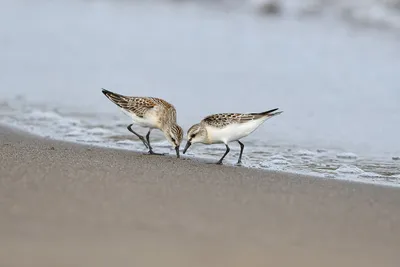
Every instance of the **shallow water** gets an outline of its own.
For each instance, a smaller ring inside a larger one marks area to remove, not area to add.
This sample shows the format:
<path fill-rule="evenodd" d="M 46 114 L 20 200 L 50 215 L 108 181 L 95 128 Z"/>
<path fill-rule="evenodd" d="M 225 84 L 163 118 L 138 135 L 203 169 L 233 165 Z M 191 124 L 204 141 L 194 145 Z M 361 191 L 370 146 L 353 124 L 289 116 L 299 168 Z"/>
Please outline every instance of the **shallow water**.
<path fill-rule="evenodd" d="M 358 27 L 328 15 L 304 17 L 286 15 L 266 17 L 256 15 L 248 8 L 227 11 L 207 5 L 159 3 L 144 4 L 139 1 L 55 1 L 51 2 L 3 1 L 3 7 L 0 11 L 0 71 L 1 75 L 0 100 L 0 121 L 49 137 L 104 146 L 143 150 L 142 145 L 125 129 L 130 120 L 102 95 L 101 87 L 124 94 L 162 97 L 175 105 L 178 111 L 178 121 L 186 129 L 209 114 L 220 112 L 257 112 L 279 107 L 285 113 L 269 120 L 252 135 L 243 140 L 245 145 L 244 166 L 318 175 L 329 178 L 348 179 L 389 184 L 400 184 L 400 147 L 398 139 L 400 127 L 400 58 L 399 41 L 395 25 L 384 30 Z M 196 145 L 189 152 L 189 156 L 204 157 L 217 160 L 223 153 L 225 147 L 220 145 L 206 146 Z M 155 134 L 155 146 L 162 152 L 173 152 L 160 134 Z M 232 152 L 227 158 L 228 163 L 234 163 L 238 155 L 238 146 L 232 143 Z"/>

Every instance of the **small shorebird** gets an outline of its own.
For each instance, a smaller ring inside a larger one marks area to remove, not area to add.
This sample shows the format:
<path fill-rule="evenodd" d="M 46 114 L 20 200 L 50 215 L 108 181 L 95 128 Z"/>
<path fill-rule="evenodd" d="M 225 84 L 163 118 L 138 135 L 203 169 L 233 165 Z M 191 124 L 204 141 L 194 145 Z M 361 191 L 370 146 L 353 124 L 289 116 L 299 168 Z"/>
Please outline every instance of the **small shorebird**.
<path fill-rule="evenodd" d="M 247 136 L 259 127 L 263 122 L 272 117 L 282 113 L 281 111 L 277 112 L 278 108 L 260 113 L 250 113 L 246 114 L 234 113 L 213 114 L 205 118 L 199 123 L 194 125 L 187 132 L 188 140 L 182 154 L 185 154 L 188 148 L 194 143 L 212 144 L 223 143 L 226 145 L 226 152 L 216 164 L 222 164 L 223 160 L 230 150 L 228 143 L 236 140 L 239 144 L 241 149 L 239 158 L 237 164 L 241 164 L 242 155 L 244 146 L 239 140 Z"/>
<path fill-rule="evenodd" d="M 105 89 L 102 89 L 103 94 L 115 104 L 121 108 L 123 112 L 132 118 L 133 122 L 132 124 L 128 125 L 127 129 L 138 137 L 149 150 L 149 154 L 158 155 L 162 155 L 154 152 L 150 143 L 150 134 L 153 129 L 158 129 L 162 131 L 167 139 L 175 149 L 177 157 L 179 158 L 179 149 L 183 136 L 182 128 L 176 123 L 176 111 L 173 105 L 162 99 L 151 97 L 140 97 L 126 96 L 111 92 Z M 149 129 L 145 140 L 145 137 L 135 132 L 132 128 L 134 124 Z"/>

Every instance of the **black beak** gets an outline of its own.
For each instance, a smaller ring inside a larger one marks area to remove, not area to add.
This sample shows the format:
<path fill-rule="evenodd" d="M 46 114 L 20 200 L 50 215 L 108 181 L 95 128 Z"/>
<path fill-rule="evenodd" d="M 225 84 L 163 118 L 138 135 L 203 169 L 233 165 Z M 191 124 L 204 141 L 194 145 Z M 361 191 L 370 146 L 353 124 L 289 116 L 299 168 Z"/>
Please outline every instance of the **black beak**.
<path fill-rule="evenodd" d="M 180 158 L 179 150 L 179 146 L 177 146 L 175 147 L 177 158 Z"/>
<path fill-rule="evenodd" d="M 186 144 L 186 145 L 183 151 L 183 154 L 185 154 L 187 150 L 191 145 L 191 143 L 189 140 Z"/>

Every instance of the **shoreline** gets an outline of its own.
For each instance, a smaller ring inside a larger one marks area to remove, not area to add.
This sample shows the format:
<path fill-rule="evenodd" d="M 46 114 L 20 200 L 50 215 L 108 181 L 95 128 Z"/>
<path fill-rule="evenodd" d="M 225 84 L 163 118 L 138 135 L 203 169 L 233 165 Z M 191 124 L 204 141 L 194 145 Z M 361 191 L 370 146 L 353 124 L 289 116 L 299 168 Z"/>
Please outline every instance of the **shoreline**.
<path fill-rule="evenodd" d="M 383 181 L 371 181 L 366 178 L 352 178 L 334 177 L 324 176 L 323 174 L 319 175 L 315 173 L 314 174 L 310 174 L 298 171 L 282 170 L 270 170 L 262 168 L 253 167 L 245 166 L 236 166 L 232 164 L 224 164 L 225 167 L 238 168 L 242 168 L 261 171 L 268 173 L 281 173 L 284 175 L 286 174 L 290 176 L 313 177 L 313 178 L 339 181 L 351 183 L 371 185 L 376 186 L 387 187 L 400 188 L 400 182 L 399 184 Z M 57 142 L 61 142 L 71 144 L 88 147 L 95 147 L 103 149 L 109 149 L 118 151 L 122 151 L 134 153 L 138 155 L 146 155 L 146 152 L 143 152 L 122 147 L 110 147 L 94 143 L 92 144 L 84 142 L 75 141 L 67 140 L 62 140 L 55 138 L 47 137 L 34 133 L 27 132 L 26 130 L 16 126 L 0 123 L 0 128 L 4 128 L 9 130 L 14 131 L 22 135 L 29 136 L 33 138 L 37 138 L 49 140 Z M 213 159 L 201 157 L 191 157 L 186 156 L 181 153 L 181 160 L 191 160 L 198 163 L 211 163 L 217 160 Z M 170 153 L 164 156 L 170 157 L 174 155 Z"/>
<path fill-rule="evenodd" d="M 62 264 L 68 266 L 102 266 L 134 264 L 141 266 L 271 266 L 398 266 L 400 241 L 400 195 L 397 188 L 260 170 L 205 164 L 196 160 L 184 160 L 171 157 L 150 156 L 125 150 L 111 149 L 45 139 L 0 125 L 0 237 L 0 266 L 53 266 Z"/>

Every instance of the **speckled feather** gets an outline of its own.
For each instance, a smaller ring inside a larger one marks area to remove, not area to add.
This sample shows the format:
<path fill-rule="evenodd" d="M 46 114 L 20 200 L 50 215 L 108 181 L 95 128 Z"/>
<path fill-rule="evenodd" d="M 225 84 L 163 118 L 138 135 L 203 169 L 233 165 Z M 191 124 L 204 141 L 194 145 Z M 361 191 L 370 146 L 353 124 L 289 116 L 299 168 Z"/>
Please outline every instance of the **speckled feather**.
<path fill-rule="evenodd" d="M 238 123 L 238 124 L 243 123 L 254 120 L 264 117 L 269 117 L 280 114 L 282 112 L 278 112 L 272 113 L 277 110 L 279 109 L 273 109 L 268 111 L 260 113 L 249 113 L 245 114 L 239 113 L 227 113 L 215 114 L 208 116 L 202 120 L 202 123 L 211 126 L 218 128 L 222 128 L 228 125 Z"/>
<path fill-rule="evenodd" d="M 160 113 L 164 112 L 168 113 L 172 121 L 176 122 L 176 111 L 173 105 L 164 100 L 159 98 L 149 97 L 133 97 L 120 95 L 103 89 L 104 94 L 114 103 L 120 107 L 128 112 L 132 113 L 139 117 L 143 118 L 147 112 L 153 109 L 158 109 L 157 112 Z"/>

